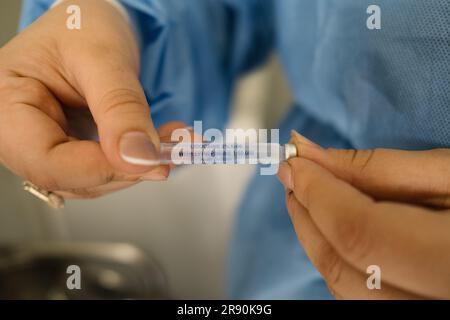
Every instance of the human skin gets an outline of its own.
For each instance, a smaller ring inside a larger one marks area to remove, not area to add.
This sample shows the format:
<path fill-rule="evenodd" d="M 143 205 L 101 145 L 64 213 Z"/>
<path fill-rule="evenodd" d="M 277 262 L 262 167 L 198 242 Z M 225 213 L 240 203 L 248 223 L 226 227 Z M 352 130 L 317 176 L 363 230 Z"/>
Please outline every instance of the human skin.
<path fill-rule="evenodd" d="M 292 139 L 299 151 L 299 156 L 282 165 L 278 175 L 286 190 L 286 201 L 289 213 L 299 240 L 312 262 L 323 276 L 330 290 L 338 299 L 410 299 L 435 298 L 450 299 L 450 168 L 450 151 L 445 149 L 425 151 L 406 151 L 382 149 L 372 150 L 348 150 L 324 149 L 293 131 Z M 370 265 L 380 266 L 382 283 L 381 290 L 369 290 L 366 283 L 369 276 L 366 271 Z"/>
<path fill-rule="evenodd" d="M 105 1 L 78 0 L 70 2 L 80 6 L 82 13 L 82 30 L 69 30 L 66 26 L 66 5 L 62 4 L 49 11 L 12 40 L 0 50 L 0 162 L 16 174 L 47 190 L 55 192 L 67 198 L 92 198 L 130 186 L 142 180 L 161 181 L 167 179 L 170 170 L 168 166 L 149 167 L 126 161 L 124 154 L 129 158 L 148 158 L 155 154 L 161 138 L 168 139 L 173 129 L 184 127 L 182 123 L 168 123 L 157 131 L 152 123 L 149 107 L 139 81 L 139 51 L 132 31 L 124 16 L 115 8 Z M 89 127 L 97 128 L 99 140 L 86 138 L 81 131 L 85 131 Z"/>

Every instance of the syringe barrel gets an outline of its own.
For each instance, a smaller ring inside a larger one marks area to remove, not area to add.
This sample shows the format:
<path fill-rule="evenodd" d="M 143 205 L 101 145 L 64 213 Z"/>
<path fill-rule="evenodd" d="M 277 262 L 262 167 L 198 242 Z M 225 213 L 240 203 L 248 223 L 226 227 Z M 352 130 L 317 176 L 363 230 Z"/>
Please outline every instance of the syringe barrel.
<path fill-rule="evenodd" d="M 205 165 L 222 164 L 276 164 L 289 159 L 291 157 L 296 156 L 296 149 L 295 145 L 281 145 L 273 143 L 243 144 L 202 143 L 161 143 L 160 149 L 159 160 L 159 164 L 174 164 L 178 165 L 201 164 Z"/>

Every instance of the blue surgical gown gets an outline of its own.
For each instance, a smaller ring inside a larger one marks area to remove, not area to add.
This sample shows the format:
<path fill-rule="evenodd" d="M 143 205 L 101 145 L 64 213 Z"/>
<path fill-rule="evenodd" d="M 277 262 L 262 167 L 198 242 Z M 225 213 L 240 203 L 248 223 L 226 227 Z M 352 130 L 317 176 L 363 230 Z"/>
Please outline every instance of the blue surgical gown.
<path fill-rule="evenodd" d="M 139 39 L 142 59 L 141 80 L 152 107 L 152 116 L 157 126 L 172 119 L 191 123 L 195 120 L 203 120 L 204 127 L 222 128 L 229 115 L 230 95 L 237 78 L 243 73 L 262 63 L 269 53 L 276 51 L 280 57 L 295 99 L 293 106 L 280 127 L 282 141 L 288 141 L 290 129 L 295 129 L 324 146 L 365 148 L 384 147 L 407 149 L 421 149 L 450 146 L 450 3 L 445 0 L 166 0 L 121 0 L 130 15 Z M 230 258 L 229 279 L 229 293 L 231 298 L 296 298 L 300 299 L 331 298 L 327 288 L 298 243 L 287 215 L 284 202 L 284 193 L 276 177 L 254 176 L 242 201 L 235 227 Z M 22 27 L 26 26 L 46 11 L 52 0 L 27 0 L 23 7 Z M 370 30 L 367 26 L 367 8 L 374 3 L 381 8 L 381 29 Z"/>

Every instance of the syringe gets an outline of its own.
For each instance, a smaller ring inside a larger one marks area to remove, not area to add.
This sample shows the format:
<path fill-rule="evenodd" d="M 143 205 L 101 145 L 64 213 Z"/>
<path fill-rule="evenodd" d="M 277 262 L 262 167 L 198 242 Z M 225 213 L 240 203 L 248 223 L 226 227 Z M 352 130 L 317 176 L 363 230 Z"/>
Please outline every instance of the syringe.
<path fill-rule="evenodd" d="M 297 156 L 297 149 L 295 145 L 291 144 L 282 145 L 274 143 L 257 143 L 243 144 L 203 143 L 161 143 L 159 154 L 156 154 L 154 159 L 139 159 L 139 165 L 159 165 L 164 164 L 187 165 L 195 165 L 201 164 L 205 165 L 227 164 L 231 165 L 244 164 L 277 164 L 281 162 Z M 128 159 L 133 163 L 137 159 Z"/>

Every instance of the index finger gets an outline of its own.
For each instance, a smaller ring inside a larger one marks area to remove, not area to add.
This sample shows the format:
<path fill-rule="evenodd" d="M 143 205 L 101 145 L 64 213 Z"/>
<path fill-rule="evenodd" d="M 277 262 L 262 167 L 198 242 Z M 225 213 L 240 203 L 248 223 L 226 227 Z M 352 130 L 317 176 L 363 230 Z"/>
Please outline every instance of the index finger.
<path fill-rule="evenodd" d="M 16 105 L 13 110 L 4 110 L 0 122 L 0 138 L 2 142 L 0 148 L 1 157 L 5 165 L 19 175 L 50 191 L 92 187 L 104 184 L 114 180 L 127 180 L 127 176 L 116 171 L 111 167 L 98 143 L 91 141 L 82 141 L 70 139 L 58 124 L 41 111 L 31 106 L 23 105 Z"/>
<path fill-rule="evenodd" d="M 292 136 L 292 142 L 296 144 L 302 158 L 311 160 L 325 168 L 341 179 L 347 181 L 359 189 L 379 200 L 390 200 L 422 204 L 433 207 L 448 208 L 450 203 L 450 195 L 448 185 L 448 180 L 450 176 L 450 149 L 439 149 L 420 151 L 412 151 L 389 149 L 356 150 L 350 149 L 325 149 L 293 131 Z"/>

